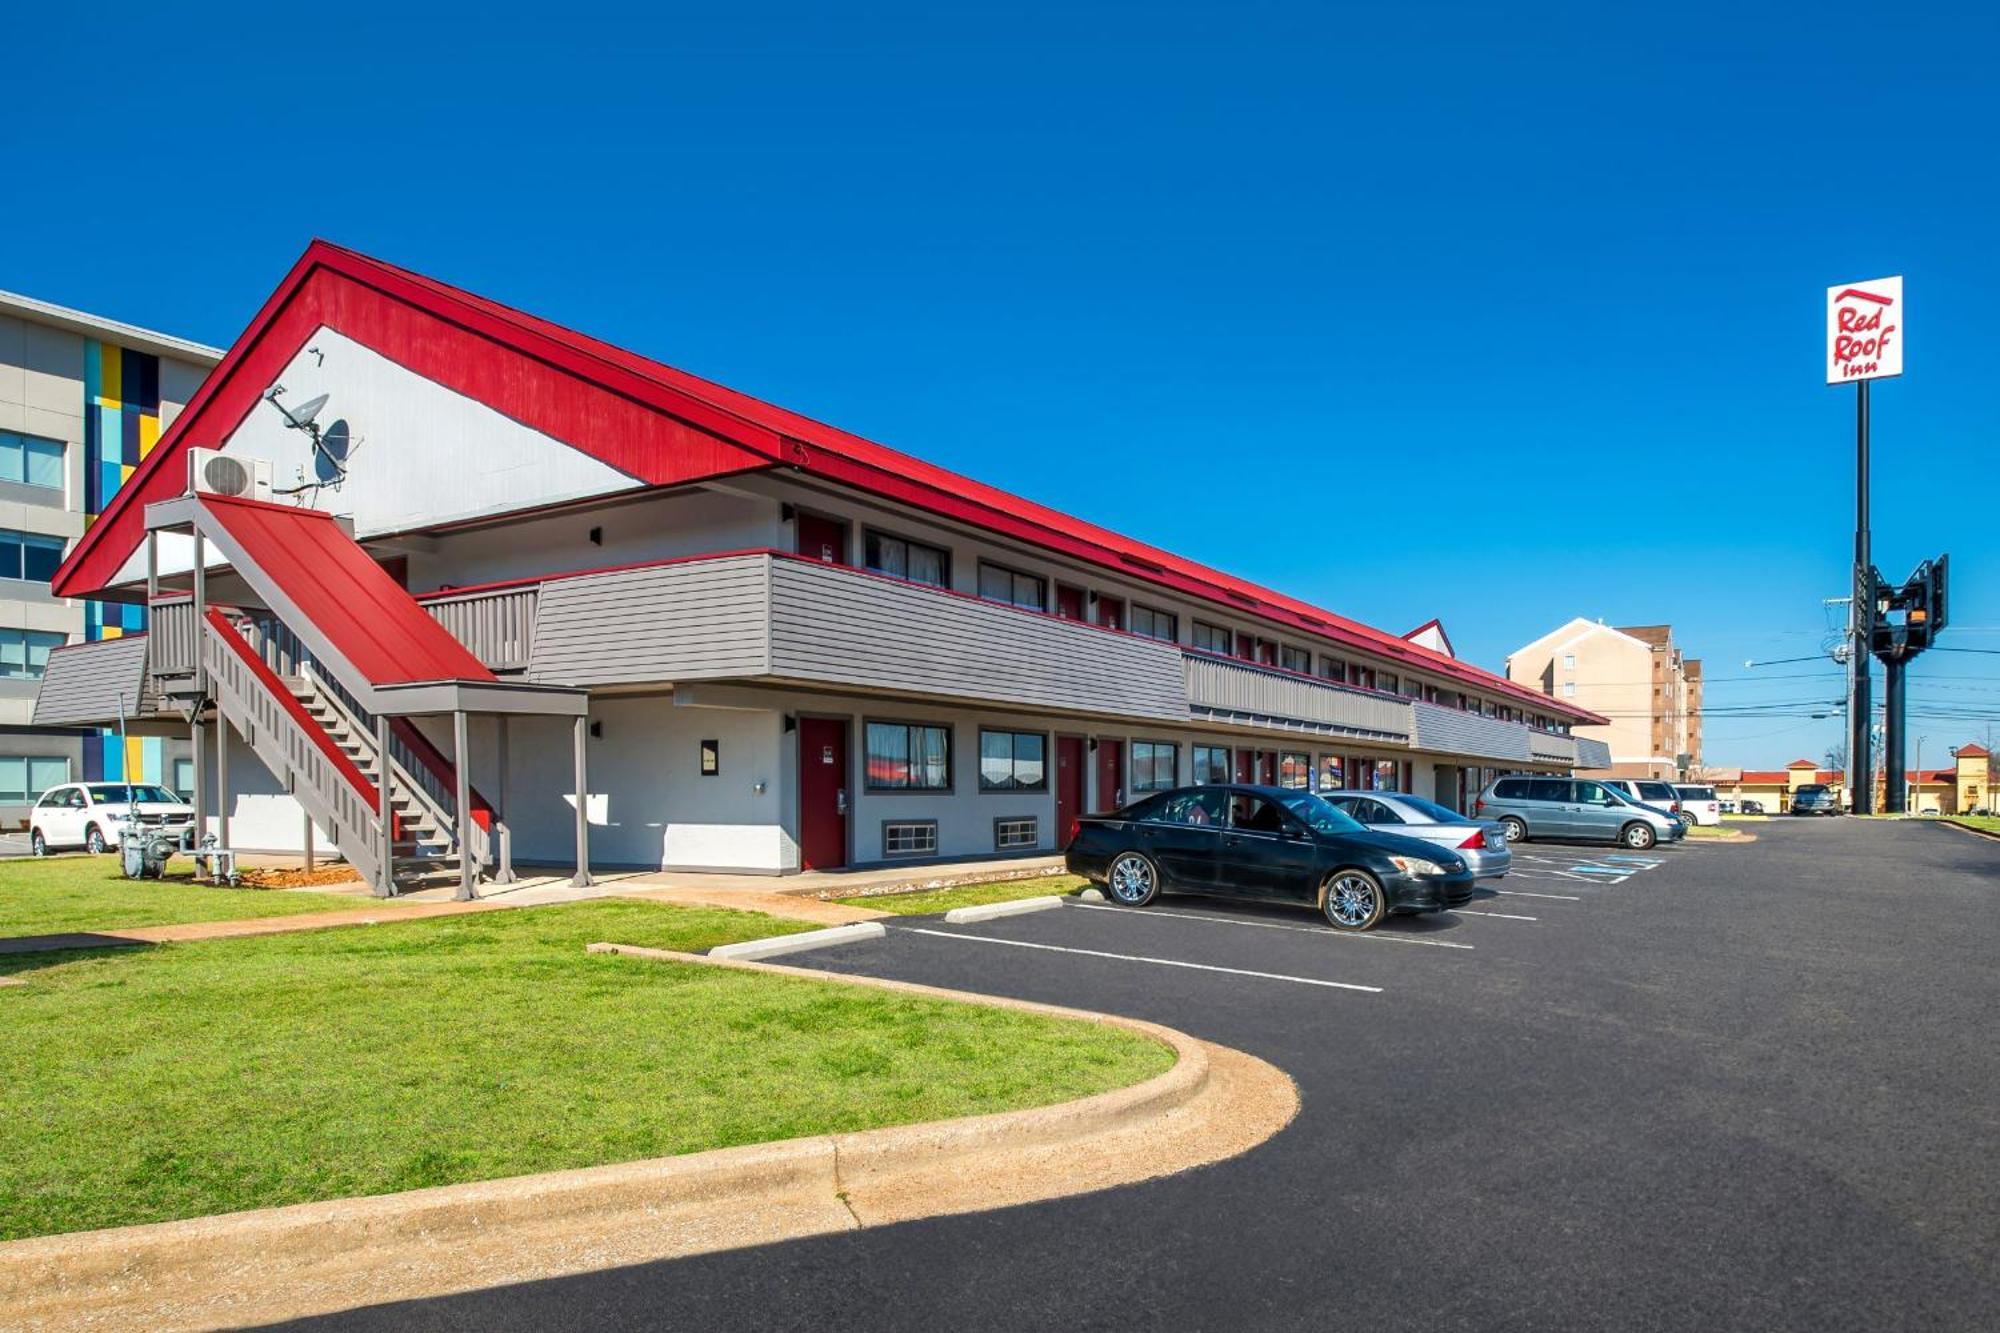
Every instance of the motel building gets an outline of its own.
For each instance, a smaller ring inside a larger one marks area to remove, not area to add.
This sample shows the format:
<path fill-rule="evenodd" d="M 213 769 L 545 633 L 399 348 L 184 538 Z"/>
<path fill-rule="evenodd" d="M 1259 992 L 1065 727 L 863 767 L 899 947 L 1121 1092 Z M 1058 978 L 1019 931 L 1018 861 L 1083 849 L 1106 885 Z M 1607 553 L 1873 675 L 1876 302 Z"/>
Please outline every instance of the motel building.
<path fill-rule="evenodd" d="M 354 251 L 314 242 L 55 574 L 56 595 L 146 605 L 148 633 L 56 650 L 39 697 L 38 725 L 112 725 L 123 701 L 132 733 L 189 738 L 203 826 L 237 850 L 339 852 L 384 894 L 445 874 L 466 894 L 527 864 L 762 873 L 1054 853 L 1074 816 L 1178 784 L 1215 780 L 1408 790 L 1458 807 L 1496 772 L 1604 769 L 1609 753 L 1570 729 L 1605 719 L 1455 659 L 1435 623 L 1399 638 Z"/>

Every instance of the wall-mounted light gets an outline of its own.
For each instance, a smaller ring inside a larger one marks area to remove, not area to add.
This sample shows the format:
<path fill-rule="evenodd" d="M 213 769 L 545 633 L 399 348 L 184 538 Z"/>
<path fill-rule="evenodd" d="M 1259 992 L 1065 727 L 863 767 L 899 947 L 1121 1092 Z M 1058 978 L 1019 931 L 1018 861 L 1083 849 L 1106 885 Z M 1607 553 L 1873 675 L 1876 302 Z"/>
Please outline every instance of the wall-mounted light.
<path fill-rule="evenodd" d="M 1094 753 L 1098 747 L 1098 741 L 1094 738 L 1090 738 L 1087 743 L 1087 747 L 1088 751 Z"/>
<path fill-rule="evenodd" d="M 601 721 L 592 721 L 589 725 L 589 734 L 594 738 L 602 739 L 603 734 L 603 725 Z"/>
<path fill-rule="evenodd" d="M 794 521 L 796 514 L 795 507 L 790 503 L 782 503 L 780 512 L 781 522 L 790 522 Z"/>
<path fill-rule="evenodd" d="M 597 546 L 602 546 L 603 542 L 603 528 L 600 526 L 590 528 L 588 536 L 590 543 Z"/>
<path fill-rule="evenodd" d="M 797 716 L 789 713 L 784 715 L 783 720 L 783 732 L 789 734 L 795 732 L 797 725 Z"/>

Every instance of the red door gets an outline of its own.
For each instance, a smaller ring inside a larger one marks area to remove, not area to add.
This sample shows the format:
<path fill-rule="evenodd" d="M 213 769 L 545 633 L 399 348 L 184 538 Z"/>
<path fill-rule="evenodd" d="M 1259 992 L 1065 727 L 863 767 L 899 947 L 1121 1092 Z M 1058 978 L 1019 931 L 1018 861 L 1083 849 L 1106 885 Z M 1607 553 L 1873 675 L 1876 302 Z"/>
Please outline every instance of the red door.
<path fill-rule="evenodd" d="M 808 558 L 834 564 L 848 564 L 846 549 L 847 528 L 845 524 L 820 515 L 799 512 L 796 517 L 798 553 Z"/>
<path fill-rule="evenodd" d="M 1259 752 L 1257 756 L 1257 784 L 1267 786 L 1276 785 L 1276 754 L 1272 752 Z"/>
<path fill-rule="evenodd" d="M 1071 586 L 1058 584 L 1056 588 L 1055 601 L 1055 614 L 1061 618 L 1080 621 L 1084 619 L 1084 595 L 1082 590 Z"/>
<path fill-rule="evenodd" d="M 1100 811 L 1110 811 L 1122 805 L 1125 799 L 1124 786 L 1123 740 L 1099 739 L 1097 743 L 1097 788 L 1095 806 Z"/>
<path fill-rule="evenodd" d="M 1115 629 L 1122 629 L 1124 624 L 1124 604 L 1121 600 L 1100 596 L 1098 602 L 1098 623 L 1103 626 Z"/>
<path fill-rule="evenodd" d="M 1236 656 L 1242 660 L 1254 661 L 1257 655 L 1256 650 L 1257 639 L 1251 635 L 1239 633 L 1236 637 Z"/>
<path fill-rule="evenodd" d="M 1055 837 L 1058 848 L 1066 847 L 1072 822 L 1084 811 L 1084 739 L 1079 736 L 1058 735 L 1055 739 Z"/>
<path fill-rule="evenodd" d="M 798 725 L 799 745 L 799 841 L 803 868 L 820 870 L 844 867 L 847 860 L 848 725 L 839 719 L 801 718 Z"/>
<path fill-rule="evenodd" d="M 1239 748 L 1235 753 L 1235 781 L 1244 784 L 1251 784 L 1255 782 L 1254 769 L 1254 751 Z"/>

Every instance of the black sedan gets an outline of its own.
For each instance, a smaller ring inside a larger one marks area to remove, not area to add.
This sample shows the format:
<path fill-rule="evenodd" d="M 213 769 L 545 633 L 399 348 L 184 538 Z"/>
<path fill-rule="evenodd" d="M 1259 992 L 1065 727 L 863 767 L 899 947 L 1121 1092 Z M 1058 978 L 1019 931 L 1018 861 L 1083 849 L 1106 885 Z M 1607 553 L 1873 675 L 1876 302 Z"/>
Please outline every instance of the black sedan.
<path fill-rule="evenodd" d="M 1069 870 L 1104 886 L 1111 902 L 1134 907 L 1147 904 L 1164 891 L 1315 905 L 1336 930 L 1369 930 L 1392 912 L 1438 912 L 1470 902 L 1476 880 L 1466 861 L 1451 850 L 1400 835 L 1372 832 L 1310 792 L 1269 787 L 1212 785 L 1178 789 L 1150 796 L 1117 811 L 1080 817 L 1065 853 Z"/>

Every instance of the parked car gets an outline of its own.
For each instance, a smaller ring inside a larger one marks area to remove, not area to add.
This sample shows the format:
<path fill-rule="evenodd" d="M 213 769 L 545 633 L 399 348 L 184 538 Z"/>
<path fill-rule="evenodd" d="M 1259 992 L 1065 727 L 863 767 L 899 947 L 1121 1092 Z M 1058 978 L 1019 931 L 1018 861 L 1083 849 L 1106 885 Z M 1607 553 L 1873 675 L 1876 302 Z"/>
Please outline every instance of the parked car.
<path fill-rule="evenodd" d="M 1371 832 L 1312 792 L 1259 786 L 1205 785 L 1158 793 L 1111 812 L 1080 817 L 1065 852 L 1068 870 L 1104 886 L 1111 902 L 1137 908 L 1166 891 L 1316 906 L 1336 931 L 1368 931 L 1392 913 L 1442 911 L 1471 901 L 1475 883 L 1471 866 L 1457 853 L 1411 837 Z"/>
<path fill-rule="evenodd" d="M 1762 815 L 1767 814 L 1763 802 L 1752 799 L 1744 799 L 1739 802 L 1739 814 Z"/>
<path fill-rule="evenodd" d="M 120 832 L 131 826 L 178 835 L 185 846 L 193 829 L 194 808 L 177 795 L 158 785 L 113 783 L 65 783 L 47 789 L 31 810 L 30 841 L 34 855 L 46 855 L 50 850 L 81 847 L 95 854 L 116 849 Z"/>
<path fill-rule="evenodd" d="M 1680 797 L 1674 785 L 1664 781 L 1625 779 L 1606 779 L 1605 783 L 1636 803 L 1646 805 L 1679 820 L 1682 814 Z"/>
<path fill-rule="evenodd" d="M 1639 851 L 1683 838 L 1686 830 L 1677 817 L 1630 798 L 1602 780 L 1520 776 L 1494 779 L 1474 802 L 1474 817 L 1499 821 L 1510 844 L 1530 838 L 1553 838 L 1611 841 Z"/>
<path fill-rule="evenodd" d="M 1424 798 L 1393 792 L 1329 791 L 1319 795 L 1370 830 L 1417 838 L 1454 850 L 1466 860 L 1476 879 L 1502 878 L 1511 867 L 1512 855 L 1503 830 L 1496 821 L 1478 821 Z"/>
<path fill-rule="evenodd" d="M 1683 823 L 1691 827 L 1696 825 L 1717 826 L 1721 824 L 1724 806 L 1712 787 L 1700 785 L 1684 785 L 1676 784 L 1674 789 L 1679 796 Z"/>
<path fill-rule="evenodd" d="M 1804 784 L 1792 794 L 1790 811 L 1794 816 L 1839 816 L 1842 812 L 1841 807 L 1831 788 L 1825 784 Z"/>

